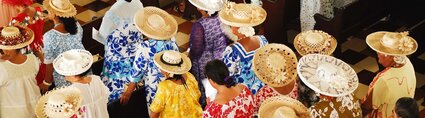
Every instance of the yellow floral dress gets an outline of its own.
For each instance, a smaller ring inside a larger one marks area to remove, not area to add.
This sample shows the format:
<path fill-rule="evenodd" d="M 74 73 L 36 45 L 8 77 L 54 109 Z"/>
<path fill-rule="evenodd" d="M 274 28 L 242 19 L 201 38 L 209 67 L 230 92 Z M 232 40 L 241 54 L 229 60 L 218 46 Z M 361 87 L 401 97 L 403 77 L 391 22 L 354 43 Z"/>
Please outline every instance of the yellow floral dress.
<path fill-rule="evenodd" d="M 153 101 L 151 105 L 150 104 L 150 109 L 152 112 L 159 113 L 161 118 L 182 118 L 180 117 L 189 118 L 197 118 L 202 117 L 202 110 L 201 106 L 198 101 L 200 97 L 200 92 L 195 77 L 191 73 L 187 73 L 182 76 L 188 77 L 186 79 L 186 86 L 177 84 L 170 80 L 165 80 L 159 83 L 157 92 Z"/>

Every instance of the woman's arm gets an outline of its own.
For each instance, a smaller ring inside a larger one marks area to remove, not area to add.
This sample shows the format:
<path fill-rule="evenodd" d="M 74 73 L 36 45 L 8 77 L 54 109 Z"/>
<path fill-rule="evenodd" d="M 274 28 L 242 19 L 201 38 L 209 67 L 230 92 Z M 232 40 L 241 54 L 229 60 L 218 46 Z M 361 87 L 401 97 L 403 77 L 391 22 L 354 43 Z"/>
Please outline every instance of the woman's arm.
<path fill-rule="evenodd" d="M 200 58 L 203 52 L 205 47 L 204 44 L 204 30 L 201 24 L 199 23 L 194 23 L 194 25 L 193 25 L 190 37 L 190 42 L 189 42 L 191 50 L 189 51 L 189 55 L 191 59 L 196 59 Z"/>
<path fill-rule="evenodd" d="M 150 110 L 150 118 L 159 118 L 159 113 L 156 113 Z"/>
<path fill-rule="evenodd" d="M 43 94 L 44 92 L 48 91 L 50 85 L 43 84 L 45 83 L 49 83 L 49 84 L 53 83 L 53 69 L 54 71 L 53 66 L 53 64 L 46 64 L 46 69 L 44 81 L 42 84 L 39 84 L 39 87 L 42 91 Z"/>
<path fill-rule="evenodd" d="M 364 101 L 362 102 L 361 107 L 363 116 L 365 116 L 370 113 L 373 109 L 372 101 L 373 89 L 371 93 L 369 93 L 371 94 L 366 96 Z"/>

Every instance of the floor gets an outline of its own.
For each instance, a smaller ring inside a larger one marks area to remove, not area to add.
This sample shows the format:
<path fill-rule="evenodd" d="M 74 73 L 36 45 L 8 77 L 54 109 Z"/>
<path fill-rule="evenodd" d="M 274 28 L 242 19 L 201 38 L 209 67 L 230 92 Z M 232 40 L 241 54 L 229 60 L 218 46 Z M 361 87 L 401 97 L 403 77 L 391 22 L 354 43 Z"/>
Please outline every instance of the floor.
<path fill-rule="evenodd" d="M 367 92 L 369 83 L 371 82 L 373 78 L 379 71 L 383 69 L 377 62 L 376 53 L 369 48 L 364 41 L 364 37 L 368 34 L 375 31 L 380 30 L 396 30 L 391 27 L 381 26 L 378 24 L 371 27 L 363 32 L 358 34 L 351 37 L 345 42 L 339 43 L 342 47 L 342 51 L 344 56 L 339 58 L 343 60 L 352 66 L 357 73 L 360 80 L 360 84 L 358 88 L 355 92 L 357 98 L 362 98 Z M 77 9 L 78 13 L 76 17 L 81 24 L 90 23 L 94 19 L 102 17 L 105 13 L 116 0 L 70 0 L 74 4 Z M 417 88 L 415 98 L 418 102 L 420 104 L 424 102 L 425 92 L 425 68 L 419 66 L 421 65 L 425 65 L 425 52 L 416 52 L 418 56 L 411 56 L 410 59 L 415 67 L 417 82 Z M 180 51 L 184 51 L 188 46 L 188 40 L 192 25 L 194 21 L 188 21 L 180 17 L 184 14 L 174 12 L 172 9 L 166 9 L 177 21 L 179 25 L 179 29 L 176 37 L 179 48 L 180 46 Z M 425 106 L 419 105 L 420 110 L 425 118 Z M 297 32 L 292 32 L 293 36 L 289 35 L 289 39 L 293 39 Z M 35 3 L 34 6 L 38 6 L 41 4 Z M 86 40 L 93 40 L 91 39 L 83 39 Z"/>

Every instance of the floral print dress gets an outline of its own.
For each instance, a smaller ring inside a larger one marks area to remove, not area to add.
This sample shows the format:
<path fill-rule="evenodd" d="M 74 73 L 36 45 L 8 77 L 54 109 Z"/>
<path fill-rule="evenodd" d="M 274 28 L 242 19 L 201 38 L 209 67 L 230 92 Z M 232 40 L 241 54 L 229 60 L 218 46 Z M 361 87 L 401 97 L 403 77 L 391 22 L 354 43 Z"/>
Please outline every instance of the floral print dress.
<path fill-rule="evenodd" d="M 175 41 L 171 40 L 165 40 L 147 39 L 149 40 L 144 40 L 140 45 L 139 49 L 136 51 L 136 55 L 131 72 L 132 79 L 131 77 L 130 81 L 136 83 L 140 82 L 141 80 L 144 84 L 146 94 L 146 98 L 148 107 L 149 107 L 153 100 L 159 83 L 160 82 L 165 79 L 159 69 L 154 63 L 153 58 L 154 60 L 154 55 L 162 51 L 169 50 L 173 50 L 178 51 L 178 47 Z"/>
<path fill-rule="evenodd" d="M 253 57 L 256 51 L 262 47 L 263 47 L 268 44 L 267 40 L 264 36 L 260 35 L 262 36 L 257 36 L 257 38 L 260 43 L 260 47 L 255 50 L 248 52 L 245 50 L 241 44 L 237 42 L 233 44 L 228 46 L 223 53 L 222 59 L 225 64 L 229 67 L 230 74 L 234 79 L 235 82 L 244 84 L 251 90 L 252 94 L 256 94 L 258 90 L 264 86 L 264 83 L 259 80 L 257 76 L 255 74 L 252 67 L 252 63 Z"/>
<path fill-rule="evenodd" d="M 259 90 L 257 94 L 256 95 L 255 99 L 256 103 L 256 111 L 258 111 L 258 109 L 262 103 L 262 102 L 271 97 L 282 95 L 283 94 L 281 94 L 273 88 L 269 86 L 265 85 L 267 86 L 265 86 Z M 286 95 L 286 96 L 290 97 L 294 99 L 298 99 L 298 84 L 295 82 L 294 86 L 291 92 Z"/>
<path fill-rule="evenodd" d="M 140 44 L 142 40 L 142 33 L 138 30 L 134 24 L 127 24 L 122 27 L 113 31 L 108 37 L 106 43 L 107 47 L 105 51 L 104 62 L 103 70 L 101 74 L 102 79 L 108 88 L 111 93 L 109 97 L 109 103 L 119 99 L 121 95 L 124 91 L 124 86 L 130 82 L 131 74 L 130 72 L 132 67 L 133 62 L 136 55 L 137 48 Z"/>
<path fill-rule="evenodd" d="M 309 108 L 312 117 L 317 118 L 362 118 L 362 108 L 361 110 L 360 100 L 354 97 L 354 94 L 350 94 L 345 96 L 334 98 L 330 100 L 321 99 L 320 101 Z"/>

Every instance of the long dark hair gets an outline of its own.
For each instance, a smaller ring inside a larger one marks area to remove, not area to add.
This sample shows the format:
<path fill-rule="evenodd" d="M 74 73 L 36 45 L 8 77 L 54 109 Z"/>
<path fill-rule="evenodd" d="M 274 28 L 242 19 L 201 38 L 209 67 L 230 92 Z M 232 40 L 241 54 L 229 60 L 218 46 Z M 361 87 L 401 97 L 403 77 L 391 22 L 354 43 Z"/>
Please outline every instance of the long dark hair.
<path fill-rule="evenodd" d="M 220 60 L 213 60 L 209 62 L 205 65 L 205 75 L 210 79 L 216 83 L 220 85 L 224 85 L 228 88 L 235 86 L 236 84 L 231 76 L 229 76 L 229 72 L 230 73 L 227 66 L 226 67 L 225 63 Z"/>
<path fill-rule="evenodd" d="M 72 17 L 68 18 L 62 17 L 58 17 L 59 19 L 63 24 L 66 31 L 72 35 L 75 35 L 77 32 L 77 20 L 76 22 L 75 18 Z"/>

